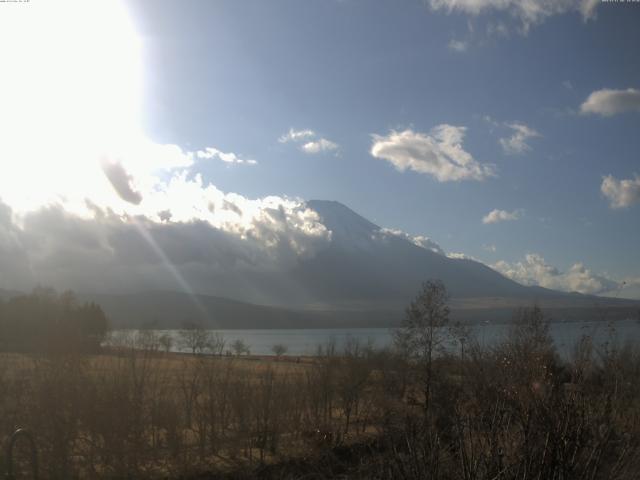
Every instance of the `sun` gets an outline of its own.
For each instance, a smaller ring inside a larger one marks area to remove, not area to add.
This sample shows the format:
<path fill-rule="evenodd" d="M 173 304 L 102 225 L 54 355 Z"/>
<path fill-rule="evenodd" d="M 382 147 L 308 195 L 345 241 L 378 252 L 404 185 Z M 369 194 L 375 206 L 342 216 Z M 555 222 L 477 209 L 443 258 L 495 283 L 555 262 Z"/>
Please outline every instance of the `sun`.
<path fill-rule="evenodd" d="M 107 155 L 117 155 L 120 151 L 135 150 L 137 145 L 145 142 L 140 126 L 142 80 L 141 43 L 126 9 L 122 2 L 80 0 L 52 1 L 36 0 L 28 3 L 4 3 L 0 17 L 0 55 L 3 65 L 0 83 L 0 199 L 16 210 L 29 210 L 54 201 L 80 201 L 89 195 L 93 198 L 113 193 L 100 168 L 100 159 Z"/>

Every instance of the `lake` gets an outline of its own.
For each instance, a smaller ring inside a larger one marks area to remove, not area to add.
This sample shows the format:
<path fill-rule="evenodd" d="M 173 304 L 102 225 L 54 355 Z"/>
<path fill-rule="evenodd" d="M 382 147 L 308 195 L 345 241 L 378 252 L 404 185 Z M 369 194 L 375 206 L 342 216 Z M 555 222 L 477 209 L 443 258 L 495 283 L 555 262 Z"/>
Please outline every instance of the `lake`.
<path fill-rule="evenodd" d="M 384 328 L 354 328 L 350 329 L 299 329 L 211 330 L 224 336 L 227 347 L 235 340 L 240 339 L 249 347 L 252 355 L 273 355 L 272 347 L 278 343 L 287 346 L 287 355 L 315 355 L 318 347 L 334 341 L 339 351 L 351 337 L 364 343 L 370 342 L 376 347 L 380 348 L 388 346 L 392 343 L 392 330 Z M 551 334 L 559 353 L 564 356 L 569 355 L 576 341 L 586 335 L 592 336 L 598 345 L 613 339 L 620 344 L 628 342 L 640 342 L 640 323 L 636 320 L 622 320 L 610 323 L 592 321 L 588 322 L 551 322 Z M 490 346 L 499 342 L 508 334 L 510 325 L 485 323 L 471 327 L 480 345 Z M 176 330 L 152 330 L 157 335 L 168 334 L 173 340 L 172 351 L 185 352 L 190 350 L 181 344 L 180 332 Z M 116 331 L 114 337 L 118 343 L 117 339 L 124 331 Z"/>

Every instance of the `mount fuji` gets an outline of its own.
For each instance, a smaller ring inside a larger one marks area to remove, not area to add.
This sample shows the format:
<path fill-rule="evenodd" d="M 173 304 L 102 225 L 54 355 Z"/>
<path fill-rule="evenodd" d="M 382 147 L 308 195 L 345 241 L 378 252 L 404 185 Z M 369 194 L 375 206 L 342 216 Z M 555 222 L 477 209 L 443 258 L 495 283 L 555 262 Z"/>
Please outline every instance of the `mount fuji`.
<path fill-rule="evenodd" d="M 189 294 L 177 292 L 148 292 L 119 295 L 96 294 L 80 297 L 101 304 L 116 327 L 155 326 L 159 328 L 177 328 L 186 319 L 198 321 L 213 328 L 294 328 L 390 326 L 398 323 L 406 306 L 417 294 L 422 282 L 431 279 L 442 280 L 451 296 L 452 318 L 464 321 L 509 321 L 519 308 L 538 304 L 555 320 L 596 320 L 633 317 L 640 308 L 640 302 L 556 291 L 534 286 L 523 286 L 481 263 L 470 259 L 450 258 L 435 244 L 423 238 L 418 240 L 377 226 L 339 202 L 313 200 L 306 203 L 307 207 L 315 211 L 331 235 L 331 242 L 311 258 L 299 260 L 294 267 L 286 271 L 255 272 L 241 277 L 222 277 L 215 283 L 214 294 Z"/>

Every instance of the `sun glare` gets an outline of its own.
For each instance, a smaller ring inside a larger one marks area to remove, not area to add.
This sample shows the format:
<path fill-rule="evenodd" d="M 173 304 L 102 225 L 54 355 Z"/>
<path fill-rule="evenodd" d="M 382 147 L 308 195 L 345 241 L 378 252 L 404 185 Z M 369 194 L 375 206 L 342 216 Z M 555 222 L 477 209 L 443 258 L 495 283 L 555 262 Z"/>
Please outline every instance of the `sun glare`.
<path fill-rule="evenodd" d="M 2 175 L 0 179 L 1 199 L 19 210 L 28 210 L 53 201 L 82 202 L 90 191 L 92 198 L 114 194 L 100 169 L 99 162 L 104 155 L 117 155 L 123 151 L 134 151 L 145 140 L 140 132 L 141 72 L 140 43 L 126 10 L 120 2 L 79 0 L 75 1 L 38 1 L 27 3 L 5 4 L 0 19 L 0 53 L 3 63 L 3 72 L 0 78 L 0 118 Z"/>

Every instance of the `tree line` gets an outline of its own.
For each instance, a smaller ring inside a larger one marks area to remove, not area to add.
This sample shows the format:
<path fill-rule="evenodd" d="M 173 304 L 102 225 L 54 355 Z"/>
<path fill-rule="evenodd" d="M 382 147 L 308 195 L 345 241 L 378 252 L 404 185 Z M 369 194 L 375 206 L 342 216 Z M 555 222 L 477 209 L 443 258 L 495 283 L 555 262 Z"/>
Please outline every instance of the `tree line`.
<path fill-rule="evenodd" d="M 58 351 L 62 352 L 79 351 L 97 351 L 108 333 L 109 321 L 100 306 L 94 303 L 80 303 L 73 292 L 69 291 L 58 294 L 54 289 L 38 287 L 30 294 L 16 296 L 5 301 L 0 299 L 0 347 L 1 351 L 28 352 Z"/>

